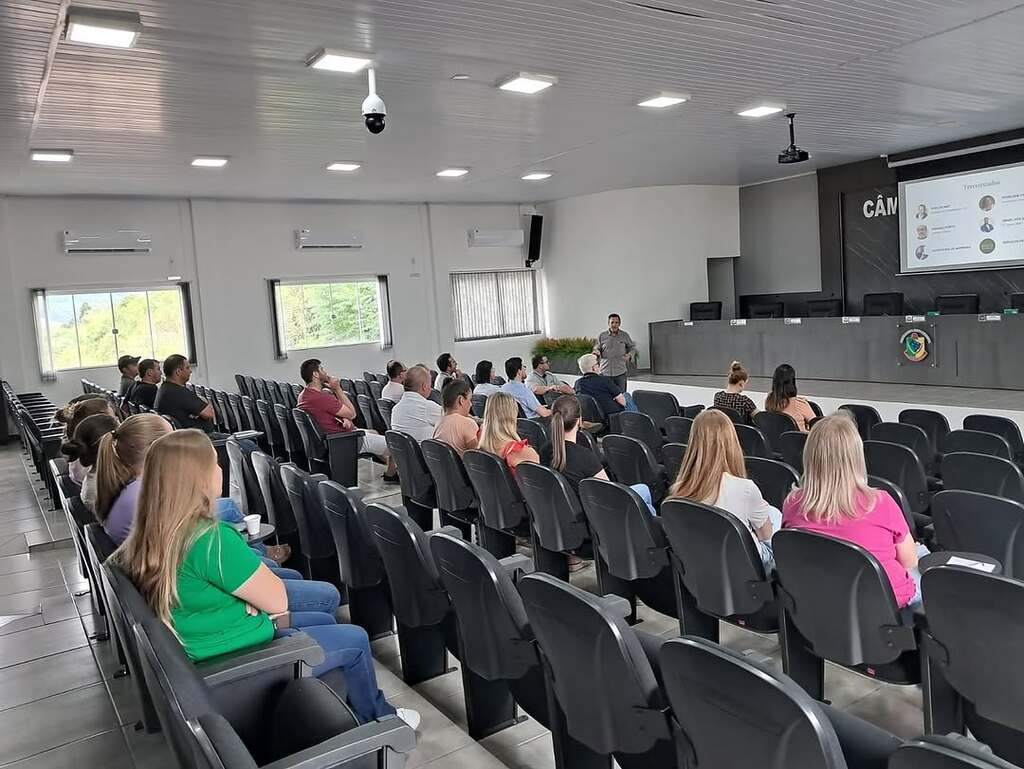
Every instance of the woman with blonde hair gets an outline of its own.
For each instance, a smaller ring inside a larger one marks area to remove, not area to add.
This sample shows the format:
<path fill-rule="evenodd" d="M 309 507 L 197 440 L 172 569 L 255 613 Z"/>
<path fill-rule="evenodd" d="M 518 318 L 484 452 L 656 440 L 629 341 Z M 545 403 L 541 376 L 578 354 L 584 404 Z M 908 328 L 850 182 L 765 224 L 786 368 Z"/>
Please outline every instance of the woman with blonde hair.
<path fill-rule="evenodd" d="M 517 431 L 518 403 L 514 397 L 504 392 L 498 392 L 488 397 L 479 443 L 479 449 L 496 455 L 502 458 L 513 472 L 518 464 L 525 462 L 539 463 L 540 457 L 536 449 L 530 446 L 528 441 L 520 438 Z"/>
<path fill-rule="evenodd" d="M 212 443 L 202 431 L 191 429 L 171 432 L 156 440 L 146 454 L 135 522 L 127 539 L 111 558 L 124 569 L 158 617 L 174 630 L 190 659 L 197 661 L 253 647 L 301 628 L 322 646 L 326 661 L 312 670 L 316 677 L 340 668 L 346 680 L 348 700 L 360 721 L 365 722 L 396 713 L 377 686 L 367 633 L 355 625 L 337 625 L 329 614 L 314 612 L 290 612 L 285 584 L 264 565 L 233 527 L 217 520 L 215 506 L 223 478 Z M 406 721 L 418 723 L 418 715 L 398 712 Z"/>
<path fill-rule="evenodd" d="M 731 513 L 748 529 L 758 545 L 765 567 L 770 570 L 775 565 L 769 539 L 782 523 L 781 513 L 764 499 L 757 485 L 746 477 L 744 458 L 734 424 L 722 411 L 704 410 L 694 419 L 686 452 L 678 476 L 668 492 L 670 497 L 682 498 L 717 507 Z"/>
<path fill-rule="evenodd" d="M 783 506 L 783 527 L 817 532 L 859 545 L 876 557 L 886 572 L 899 607 L 921 602 L 920 575 L 917 569 L 919 551 L 901 509 L 887 493 L 881 493 L 868 485 L 862 442 L 855 423 L 848 415 L 840 413 L 824 418 L 810 431 L 803 453 L 804 474 L 799 485 L 787 498 Z"/>

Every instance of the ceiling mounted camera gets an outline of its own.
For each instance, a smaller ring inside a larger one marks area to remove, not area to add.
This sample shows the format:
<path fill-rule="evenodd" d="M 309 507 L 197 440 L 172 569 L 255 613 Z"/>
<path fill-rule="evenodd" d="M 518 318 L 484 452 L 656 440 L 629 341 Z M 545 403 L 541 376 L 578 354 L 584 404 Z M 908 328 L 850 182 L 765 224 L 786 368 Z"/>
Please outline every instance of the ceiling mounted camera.
<path fill-rule="evenodd" d="M 790 145 L 778 154 L 778 163 L 783 164 L 790 164 L 803 162 L 809 160 L 811 156 L 807 151 L 796 146 L 795 141 L 794 120 L 796 113 L 788 113 L 786 116 L 788 120 L 789 126 Z"/>
<path fill-rule="evenodd" d="M 385 128 L 386 107 L 383 101 L 376 92 L 375 71 L 371 67 L 368 71 L 368 86 L 369 94 L 363 102 L 361 110 L 367 130 L 372 134 L 376 135 L 382 133 Z"/>

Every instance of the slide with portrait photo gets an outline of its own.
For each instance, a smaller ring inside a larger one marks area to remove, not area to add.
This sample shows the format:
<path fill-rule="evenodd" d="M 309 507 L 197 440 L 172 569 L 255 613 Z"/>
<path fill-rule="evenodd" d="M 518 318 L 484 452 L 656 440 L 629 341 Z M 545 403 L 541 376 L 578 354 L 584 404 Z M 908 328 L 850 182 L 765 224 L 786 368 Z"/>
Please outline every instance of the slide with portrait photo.
<path fill-rule="evenodd" d="M 1024 166 L 1019 165 L 981 171 L 899 183 L 899 207 L 901 230 L 901 273 L 910 273 L 1018 266 L 1024 266 Z"/>

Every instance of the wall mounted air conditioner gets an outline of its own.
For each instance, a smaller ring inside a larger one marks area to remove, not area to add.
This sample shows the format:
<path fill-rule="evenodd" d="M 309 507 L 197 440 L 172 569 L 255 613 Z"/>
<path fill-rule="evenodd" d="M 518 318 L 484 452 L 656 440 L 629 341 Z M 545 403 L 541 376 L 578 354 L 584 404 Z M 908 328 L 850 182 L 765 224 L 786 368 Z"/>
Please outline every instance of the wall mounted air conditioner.
<path fill-rule="evenodd" d="M 335 249 L 361 249 L 365 243 L 362 232 L 350 230 L 338 231 L 314 230 L 310 228 L 294 229 L 295 245 L 296 250 Z"/>
<path fill-rule="evenodd" d="M 147 234 L 139 230 L 124 229 L 115 231 L 97 232 L 84 232 L 73 230 L 63 230 L 63 249 L 65 254 L 138 253 L 149 253 L 152 249 L 152 240 Z"/>
<path fill-rule="evenodd" d="M 477 228 L 468 230 L 468 247 L 522 247 L 525 242 L 524 229 L 481 229 Z"/>

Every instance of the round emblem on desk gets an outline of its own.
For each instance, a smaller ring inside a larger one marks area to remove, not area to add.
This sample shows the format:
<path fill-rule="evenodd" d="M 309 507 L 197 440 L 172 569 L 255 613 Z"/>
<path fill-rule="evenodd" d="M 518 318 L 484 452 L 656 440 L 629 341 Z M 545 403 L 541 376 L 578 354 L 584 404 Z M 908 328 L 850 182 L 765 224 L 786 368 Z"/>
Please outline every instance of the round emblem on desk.
<path fill-rule="evenodd" d="M 928 357 L 930 350 L 931 340 L 927 333 L 919 329 L 910 329 L 903 333 L 900 338 L 900 344 L 904 357 L 912 362 L 919 362 L 924 360 Z"/>

